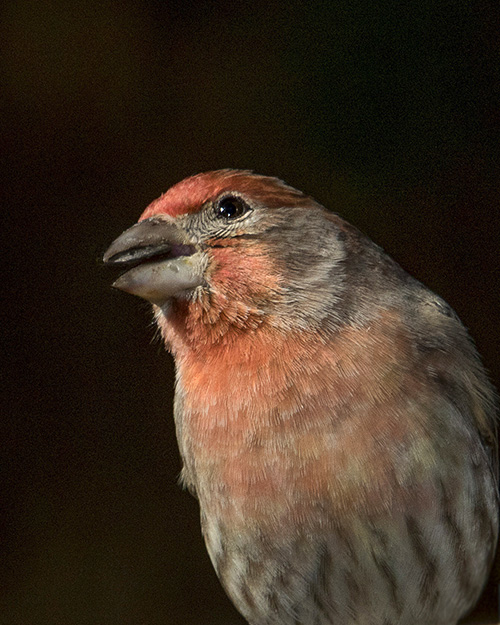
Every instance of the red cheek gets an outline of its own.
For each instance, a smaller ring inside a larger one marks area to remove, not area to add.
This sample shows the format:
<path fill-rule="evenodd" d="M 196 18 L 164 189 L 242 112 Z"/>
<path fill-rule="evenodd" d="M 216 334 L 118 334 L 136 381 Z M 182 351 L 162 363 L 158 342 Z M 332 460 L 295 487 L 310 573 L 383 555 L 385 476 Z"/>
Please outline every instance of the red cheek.
<path fill-rule="evenodd" d="M 237 295 L 244 300 L 256 298 L 268 297 L 279 288 L 279 277 L 274 261 L 270 258 L 265 249 L 257 249 L 254 243 L 251 250 L 239 247 L 218 247 L 212 250 L 213 263 L 209 278 L 214 288 Z"/>

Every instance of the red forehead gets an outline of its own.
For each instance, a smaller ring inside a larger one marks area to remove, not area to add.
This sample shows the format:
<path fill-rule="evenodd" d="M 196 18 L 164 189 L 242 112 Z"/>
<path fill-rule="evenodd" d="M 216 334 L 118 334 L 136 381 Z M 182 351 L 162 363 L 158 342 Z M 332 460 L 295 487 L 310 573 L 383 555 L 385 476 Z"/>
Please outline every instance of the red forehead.
<path fill-rule="evenodd" d="M 308 199 L 305 195 L 282 182 L 276 178 L 263 176 L 242 170 L 220 170 L 200 174 L 185 179 L 175 185 L 148 206 L 141 216 L 141 220 L 160 214 L 167 214 L 174 217 L 185 214 L 197 212 L 206 201 L 213 199 L 225 192 L 239 192 L 255 199 L 263 201 L 269 206 L 295 205 L 304 203 Z"/>

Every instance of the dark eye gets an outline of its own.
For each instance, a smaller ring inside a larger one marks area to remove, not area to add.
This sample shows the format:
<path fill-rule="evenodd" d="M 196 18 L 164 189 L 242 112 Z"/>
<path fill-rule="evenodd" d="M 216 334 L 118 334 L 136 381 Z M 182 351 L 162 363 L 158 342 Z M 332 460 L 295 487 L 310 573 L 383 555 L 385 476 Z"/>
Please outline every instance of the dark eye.
<path fill-rule="evenodd" d="M 216 206 L 216 216 L 227 219 L 234 219 L 244 214 L 248 209 L 248 207 L 244 201 L 240 198 L 232 196 L 228 196 L 219 200 Z"/>

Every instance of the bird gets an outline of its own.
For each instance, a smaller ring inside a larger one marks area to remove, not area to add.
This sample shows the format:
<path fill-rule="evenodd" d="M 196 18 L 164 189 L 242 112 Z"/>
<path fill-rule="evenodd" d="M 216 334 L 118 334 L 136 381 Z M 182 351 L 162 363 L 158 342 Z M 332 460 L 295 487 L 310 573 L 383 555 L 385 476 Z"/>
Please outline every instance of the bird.
<path fill-rule="evenodd" d="M 116 238 L 102 259 L 121 274 L 112 286 L 150 302 L 161 337 L 176 366 L 174 418 L 182 465 L 181 482 L 199 501 L 202 534 L 213 566 L 229 598 L 250 625 L 454 625 L 476 605 L 493 563 L 498 534 L 498 453 L 496 395 L 471 338 L 451 306 L 408 273 L 358 229 L 305 194 L 277 178 L 234 168 L 196 174 L 174 185 L 145 209 L 138 222 Z"/>

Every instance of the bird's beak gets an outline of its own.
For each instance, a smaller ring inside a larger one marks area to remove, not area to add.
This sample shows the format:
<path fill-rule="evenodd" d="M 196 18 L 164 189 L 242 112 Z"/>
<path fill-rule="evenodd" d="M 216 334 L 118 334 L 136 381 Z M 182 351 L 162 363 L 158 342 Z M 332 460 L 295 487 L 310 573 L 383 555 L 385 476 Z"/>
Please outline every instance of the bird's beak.
<path fill-rule="evenodd" d="M 141 297 L 161 307 L 171 298 L 184 292 L 189 291 L 204 283 L 204 256 L 190 240 L 184 229 L 179 226 L 173 218 L 163 215 L 149 218 L 139 222 L 121 234 L 110 246 L 103 257 L 104 265 L 126 271 L 111 286 Z"/>

